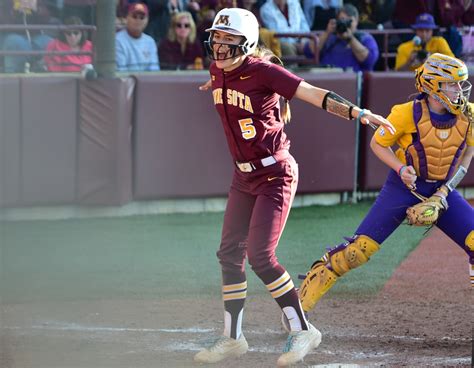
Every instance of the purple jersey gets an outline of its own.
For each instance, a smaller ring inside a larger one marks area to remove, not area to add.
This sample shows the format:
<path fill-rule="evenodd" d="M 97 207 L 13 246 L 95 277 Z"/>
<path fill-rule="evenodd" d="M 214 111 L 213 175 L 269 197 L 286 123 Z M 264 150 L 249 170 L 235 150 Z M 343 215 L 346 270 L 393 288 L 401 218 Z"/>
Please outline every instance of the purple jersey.
<path fill-rule="evenodd" d="M 246 162 L 272 155 L 279 151 L 289 149 L 290 143 L 283 130 L 284 123 L 280 115 L 280 95 L 289 100 L 293 97 L 302 79 L 294 75 L 277 65 L 254 57 L 247 57 L 239 67 L 229 72 L 224 72 L 213 63 L 210 68 L 214 103 L 221 118 L 231 154 L 235 161 Z"/>

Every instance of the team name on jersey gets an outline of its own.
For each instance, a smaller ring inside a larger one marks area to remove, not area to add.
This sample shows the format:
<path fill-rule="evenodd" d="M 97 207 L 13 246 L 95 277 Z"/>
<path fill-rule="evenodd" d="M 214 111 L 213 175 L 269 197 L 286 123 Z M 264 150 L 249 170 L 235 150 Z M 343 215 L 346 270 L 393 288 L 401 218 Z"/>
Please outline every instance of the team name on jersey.
<path fill-rule="evenodd" d="M 238 107 L 252 113 L 254 112 L 249 96 L 235 90 L 227 89 L 226 92 L 226 100 L 227 104 Z M 213 99 L 215 105 L 219 104 L 223 104 L 223 92 L 222 88 L 218 88 L 213 90 Z"/>

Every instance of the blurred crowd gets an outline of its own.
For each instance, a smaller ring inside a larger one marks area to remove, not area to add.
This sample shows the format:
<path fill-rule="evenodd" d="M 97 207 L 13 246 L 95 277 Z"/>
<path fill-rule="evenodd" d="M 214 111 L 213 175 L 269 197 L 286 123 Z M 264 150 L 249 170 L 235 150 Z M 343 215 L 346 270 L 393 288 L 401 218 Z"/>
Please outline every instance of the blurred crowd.
<path fill-rule="evenodd" d="M 212 0 L 116 0 L 116 62 L 118 71 L 197 70 L 207 68 L 209 63 L 202 43 L 210 37 L 206 31 L 218 10 L 228 7 L 241 7 L 253 11 L 260 23 L 260 43 L 282 59 L 314 60 L 318 55 L 320 67 L 334 67 L 355 71 L 382 70 L 383 34 L 369 30 L 412 29 L 412 34 L 397 34 L 389 38 L 389 49 L 396 57 L 390 60 L 390 68 L 397 70 L 414 70 L 431 54 L 436 52 L 468 59 L 474 52 L 474 37 L 471 27 L 474 23 L 474 5 L 472 0 Z M 94 32 L 79 26 L 95 24 L 95 0 L 1 0 L 0 5 L 0 25 L 67 25 L 67 29 L 51 27 L 46 30 L 5 29 L 0 32 L 0 72 L 7 73 L 40 72 L 77 72 L 93 62 Z M 315 37 L 306 37 L 311 33 L 316 34 L 318 42 L 314 42 Z M 45 53 L 27 54 L 36 51 L 48 51 Z"/>

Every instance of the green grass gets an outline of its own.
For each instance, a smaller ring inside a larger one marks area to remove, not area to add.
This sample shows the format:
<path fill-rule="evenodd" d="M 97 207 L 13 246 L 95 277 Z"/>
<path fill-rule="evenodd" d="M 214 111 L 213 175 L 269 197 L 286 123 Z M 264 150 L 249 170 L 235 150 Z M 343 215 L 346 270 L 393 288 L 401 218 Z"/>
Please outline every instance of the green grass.
<path fill-rule="evenodd" d="M 46 300 L 91 300 L 104 298 L 131 299 L 144 298 L 179 297 L 183 295 L 218 296 L 220 291 L 220 269 L 215 253 L 219 244 L 223 213 L 211 214 L 141 216 L 118 218 L 54 221 L 28 221 L 3 223 L 1 229 L 1 268 L 0 272 L 3 302 L 22 302 Z M 326 207 L 317 206 L 292 210 L 277 252 L 280 261 L 295 279 L 299 273 L 304 273 L 314 260 L 323 254 L 326 246 L 333 246 L 341 242 L 343 236 L 350 236 L 370 207 L 370 202 L 356 205 L 345 205 Z M 384 244 L 382 250 L 376 254 L 368 264 L 353 271 L 338 282 L 330 293 L 370 293 L 378 291 L 390 276 L 395 268 L 419 242 L 424 230 L 402 226 Z M 266 293 L 265 288 L 249 269 L 249 293 Z"/>

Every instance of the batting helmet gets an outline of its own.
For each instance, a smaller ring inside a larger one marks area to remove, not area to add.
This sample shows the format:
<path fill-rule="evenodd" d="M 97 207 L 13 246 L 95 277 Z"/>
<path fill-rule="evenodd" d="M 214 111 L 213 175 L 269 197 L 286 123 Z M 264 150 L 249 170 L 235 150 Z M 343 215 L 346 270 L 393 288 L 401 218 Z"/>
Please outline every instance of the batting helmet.
<path fill-rule="evenodd" d="M 245 9 L 237 8 L 225 8 L 218 12 L 215 17 L 211 28 L 206 29 L 206 32 L 211 32 L 208 41 L 205 42 L 210 57 L 213 58 L 212 45 L 213 31 L 220 31 L 244 37 L 240 45 L 235 46 L 241 50 L 244 55 L 250 55 L 255 51 L 259 37 L 259 26 L 258 21 L 253 13 Z M 235 53 L 233 53 L 231 57 L 235 57 Z"/>
<path fill-rule="evenodd" d="M 439 102 L 450 112 L 454 114 L 461 114 L 467 106 L 472 86 L 468 79 L 468 70 L 464 62 L 456 58 L 438 53 L 434 53 L 427 59 L 421 67 L 416 70 L 416 87 L 418 91 L 426 93 L 434 98 Z M 450 83 L 457 83 L 459 88 L 454 98 L 448 96 L 454 92 L 445 87 Z"/>

